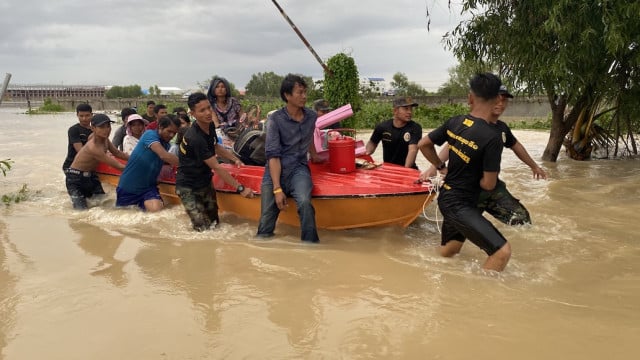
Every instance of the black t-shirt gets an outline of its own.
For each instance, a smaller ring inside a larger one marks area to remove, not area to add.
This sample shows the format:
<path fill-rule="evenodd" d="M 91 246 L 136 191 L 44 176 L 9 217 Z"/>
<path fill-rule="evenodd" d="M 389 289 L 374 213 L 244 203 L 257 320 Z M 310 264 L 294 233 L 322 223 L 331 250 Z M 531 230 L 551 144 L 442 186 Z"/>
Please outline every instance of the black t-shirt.
<path fill-rule="evenodd" d="M 398 128 L 393 125 L 393 119 L 389 119 L 378 124 L 375 128 L 370 139 L 376 145 L 382 140 L 383 152 L 383 161 L 399 165 L 404 166 L 407 158 L 409 145 L 418 143 L 422 136 L 422 127 L 414 121 L 409 121 L 403 128 Z M 411 166 L 417 169 L 415 162 Z"/>
<path fill-rule="evenodd" d="M 62 166 L 63 170 L 69 168 L 74 160 L 77 152 L 72 144 L 80 142 L 84 146 L 88 140 L 89 137 L 92 133 L 92 129 L 81 126 L 78 122 L 68 129 L 68 149 L 66 158 Z"/>
<path fill-rule="evenodd" d="M 194 123 L 186 132 L 180 145 L 178 153 L 179 163 L 176 179 L 176 185 L 198 189 L 211 185 L 211 179 L 213 174 L 211 168 L 203 161 L 215 156 L 215 146 L 217 142 L 217 137 L 214 123 L 209 123 L 209 134 L 207 134 L 201 129 L 197 123 Z"/>
<path fill-rule="evenodd" d="M 446 141 L 449 145 L 449 157 L 448 170 L 440 196 L 452 196 L 459 200 L 475 204 L 481 190 L 480 183 L 484 171 L 497 173 L 500 169 L 501 155 L 505 143 L 501 132 L 497 126 L 488 123 L 482 119 L 467 115 L 463 115 L 451 118 L 444 124 L 430 133 L 428 135 L 432 142 L 440 146 Z"/>
<path fill-rule="evenodd" d="M 146 113 L 142 115 L 141 116 L 141 117 L 151 123 L 152 122 L 156 120 L 155 115 L 153 116 L 151 116 Z"/>
<path fill-rule="evenodd" d="M 123 148 L 123 141 L 126 134 L 126 125 L 123 125 L 117 129 L 114 134 L 112 138 L 112 142 L 115 147 L 120 150 L 124 149 Z"/>
<path fill-rule="evenodd" d="M 504 143 L 504 147 L 509 148 L 511 148 L 516 144 L 517 140 L 516 138 L 507 124 L 500 120 L 498 120 L 494 127 L 494 128 L 500 135 L 501 136 Z"/>

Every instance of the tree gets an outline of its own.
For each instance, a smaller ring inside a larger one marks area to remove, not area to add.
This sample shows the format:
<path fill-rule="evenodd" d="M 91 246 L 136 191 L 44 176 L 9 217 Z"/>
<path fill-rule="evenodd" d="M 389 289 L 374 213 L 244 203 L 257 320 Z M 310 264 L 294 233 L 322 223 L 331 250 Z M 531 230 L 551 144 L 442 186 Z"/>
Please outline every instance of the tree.
<path fill-rule="evenodd" d="M 408 78 L 405 74 L 400 72 L 396 72 L 393 76 L 392 79 L 393 79 L 390 83 L 391 86 L 396 90 L 396 94 L 399 95 L 406 95 L 406 91 L 409 83 Z"/>
<path fill-rule="evenodd" d="M 110 99 L 119 98 L 136 98 L 142 96 L 142 91 L 140 85 L 134 84 L 136 85 L 122 86 L 114 86 L 109 89 L 105 94 L 106 97 Z"/>
<path fill-rule="evenodd" d="M 253 74 L 250 80 L 245 87 L 247 95 L 258 96 L 264 96 L 271 97 L 280 98 L 280 88 L 285 76 L 278 75 L 271 71 L 263 73 Z"/>
<path fill-rule="evenodd" d="M 325 99 L 335 108 L 351 103 L 352 110 L 357 111 L 361 108 L 362 100 L 359 91 L 360 90 L 358 69 L 353 58 L 345 53 L 338 53 L 330 58 L 327 62 L 327 67 L 331 70 L 331 75 L 325 71 L 323 87 Z M 343 123 L 347 126 L 351 126 L 350 119 Z"/>
<path fill-rule="evenodd" d="M 571 156 L 579 159 L 588 157 L 593 146 L 593 139 L 603 134 L 597 130 L 606 127 L 614 129 L 623 142 L 636 149 L 632 133 L 638 129 L 629 116 L 638 112 L 639 105 L 632 94 L 637 94 L 640 81 L 640 45 L 640 22 L 636 21 L 640 10 L 640 2 L 623 0 L 597 1 L 550 0 L 508 1 L 498 0 L 463 0 L 461 9 L 472 18 L 462 22 L 450 33 L 445 36 L 446 44 L 458 58 L 481 63 L 499 64 L 499 74 L 511 85 L 528 94 L 544 93 L 548 97 L 552 115 L 552 127 L 542 160 L 555 161 L 564 142 Z M 598 119 L 606 120 L 609 111 L 611 122 L 598 127 Z M 573 129 L 569 138 L 564 137 Z"/>
<path fill-rule="evenodd" d="M 479 64 L 469 61 L 462 61 L 454 67 L 448 69 L 449 76 L 449 80 L 440 87 L 437 92 L 438 95 L 451 97 L 458 96 L 466 96 L 469 91 L 469 81 L 473 75 L 479 72 L 487 71 L 483 64 Z"/>
<path fill-rule="evenodd" d="M 393 75 L 393 79 L 390 83 L 392 87 L 396 89 L 396 95 L 409 96 L 424 96 L 429 93 L 420 85 L 414 82 L 410 82 L 405 73 L 398 72 Z"/>
<path fill-rule="evenodd" d="M 161 95 L 161 91 L 157 85 L 156 85 L 149 87 L 148 91 L 150 96 L 157 96 Z"/>

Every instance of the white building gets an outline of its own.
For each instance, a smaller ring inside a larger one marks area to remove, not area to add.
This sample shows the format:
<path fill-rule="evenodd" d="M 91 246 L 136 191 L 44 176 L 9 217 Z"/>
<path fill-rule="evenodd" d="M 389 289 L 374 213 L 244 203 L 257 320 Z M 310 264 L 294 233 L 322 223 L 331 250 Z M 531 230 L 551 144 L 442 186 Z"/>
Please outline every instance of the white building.
<path fill-rule="evenodd" d="M 182 89 L 177 87 L 164 87 L 160 86 L 159 85 L 160 95 L 181 95 L 186 91 Z"/>
<path fill-rule="evenodd" d="M 382 94 L 386 89 L 387 85 L 384 78 L 380 77 L 362 77 L 360 80 L 360 87 L 363 89 L 368 89 L 377 94 Z"/>

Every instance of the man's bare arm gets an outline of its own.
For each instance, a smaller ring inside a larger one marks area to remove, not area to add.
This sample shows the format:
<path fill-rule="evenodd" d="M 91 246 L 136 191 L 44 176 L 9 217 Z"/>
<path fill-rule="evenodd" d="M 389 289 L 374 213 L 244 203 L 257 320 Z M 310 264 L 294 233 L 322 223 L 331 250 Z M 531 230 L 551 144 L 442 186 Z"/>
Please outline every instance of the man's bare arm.
<path fill-rule="evenodd" d="M 129 155 L 117 149 L 109 139 L 106 139 L 109 152 L 114 156 L 123 160 L 127 160 L 129 159 Z"/>
<path fill-rule="evenodd" d="M 418 150 L 417 144 L 410 144 L 408 147 L 408 152 L 405 161 L 405 167 L 413 167 L 414 164 L 417 156 Z"/>
<path fill-rule="evenodd" d="M 546 179 L 547 175 L 545 171 L 533 160 L 524 147 L 518 140 L 515 145 L 510 148 L 520 160 L 524 163 L 530 167 L 533 173 L 533 177 L 537 179 Z"/>
<path fill-rule="evenodd" d="M 166 151 L 164 147 L 158 142 L 155 142 L 151 144 L 150 148 L 153 152 L 157 154 L 160 159 L 169 164 L 173 166 L 177 166 L 179 161 L 177 156 Z"/>

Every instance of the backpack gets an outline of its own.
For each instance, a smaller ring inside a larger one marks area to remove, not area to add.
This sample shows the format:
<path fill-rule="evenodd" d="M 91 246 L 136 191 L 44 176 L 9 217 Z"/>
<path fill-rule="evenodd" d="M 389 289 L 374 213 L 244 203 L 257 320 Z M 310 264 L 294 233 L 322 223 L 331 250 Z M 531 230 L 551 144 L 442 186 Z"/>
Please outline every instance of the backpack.
<path fill-rule="evenodd" d="M 265 166 L 266 162 L 265 145 L 266 132 L 249 128 L 239 134 L 235 141 L 233 148 L 234 152 L 241 160 L 244 164 L 248 165 Z"/>

